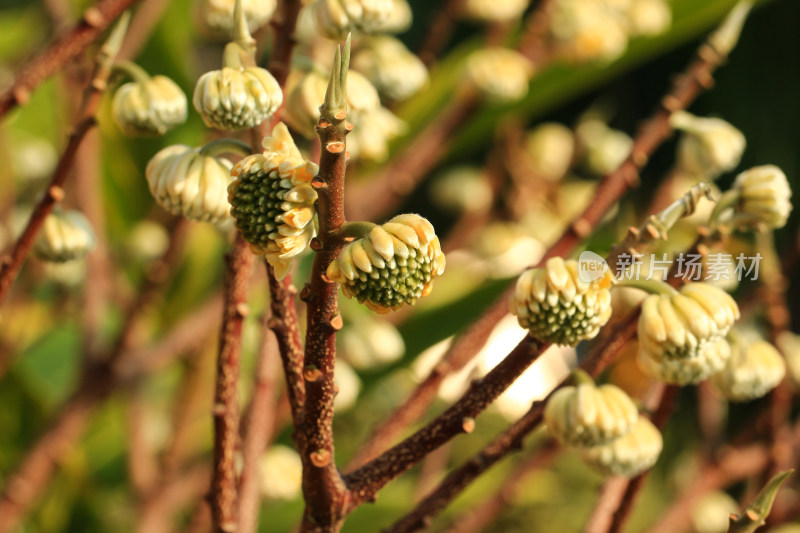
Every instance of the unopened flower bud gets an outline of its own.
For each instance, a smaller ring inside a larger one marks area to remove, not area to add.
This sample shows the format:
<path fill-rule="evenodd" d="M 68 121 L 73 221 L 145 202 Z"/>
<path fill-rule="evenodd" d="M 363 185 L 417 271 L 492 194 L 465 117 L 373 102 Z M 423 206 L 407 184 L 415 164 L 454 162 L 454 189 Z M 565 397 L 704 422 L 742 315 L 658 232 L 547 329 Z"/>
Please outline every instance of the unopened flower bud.
<path fill-rule="evenodd" d="M 389 144 L 390 140 L 404 133 L 406 129 L 406 123 L 400 119 L 387 109 L 382 106 L 374 110 L 364 112 L 358 119 L 358 124 L 347 138 L 347 147 L 352 158 L 381 162 L 387 159 L 389 152 Z"/>
<path fill-rule="evenodd" d="M 391 0 L 392 5 L 388 16 L 380 21 L 375 28 L 375 32 L 380 33 L 398 34 L 407 31 L 411 26 L 413 19 L 413 15 L 411 7 L 406 0 Z"/>
<path fill-rule="evenodd" d="M 721 370 L 730 355 L 730 349 L 724 337 L 739 315 L 738 305 L 725 291 L 698 281 L 683 286 L 679 293 L 651 295 L 644 300 L 638 326 L 638 337 L 640 348 L 640 360 L 645 368 L 656 377 L 666 382 L 679 385 L 694 384 Z"/>
<path fill-rule="evenodd" d="M 718 391 L 731 401 L 744 402 L 762 397 L 779 384 L 786 372 L 786 365 L 781 355 L 774 346 L 764 340 L 760 340 L 744 345 L 740 342 L 732 342 L 731 347 L 731 355 L 723 369 L 710 377 L 710 381 Z"/>
<path fill-rule="evenodd" d="M 131 257 L 143 262 L 149 262 L 161 257 L 168 247 L 169 243 L 169 235 L 164 226 L 155 222 L 148 220 L 143 220 L 135 225 L 126 239 L 126 249 Z"/>
<path fill-rule="evenodd" d="M 345 411 L 354 406 L 361 390 L 361 380 L 351 366 L 341 360 L 337 360 L 335 368 L 334 381 L 336 388 L 336 394 L 334 400 L 334 408 L 337 413 Z"/>
<path fill-rule="evenodd" d="M 627 434 L 608 443 L 581 450 L 581 459 L 590 466 L 607 475 L 633 477 L 650 468 L 656 463 L 663 447 L 663 440 L 659 431 L 650 421 L 643 417 L 639 417 L 632 430 Z"/>
<path fill-rule="evenodd" d="M 525 153 L 532 168 L 531 169 L 534 175 L 550 181 L 556 181 L 562 178 L 567 172 L 572 164 L 575 147 L 574 135 L 570 129 L 558 123 L 545 123 L 538 126 L 526 136 L 524 143 Z"/>
<path fill-rule="evenodd" d="M 402 335 L 391 323 L 370 316 L 356 319 L 351 327 L 346 328 L 337 338 L 341 343 L 343 353 L 350 364 L 357 369 L 366 369 L 382 367 L 399 359 L 405 351 L 405 347 Z"/>
<path fill-rule="evenodd" d="M 234 20 L 234 0 L 198 0 L 195 7 L 195 20 L 201 34 L 210 39 L 221 41 L 230 40 L 233 34 Z M 276 0 L 242 0 L 242 7 L 249 31 L 253 32 L 267 23 L 273 15 L 277 4 Z"/>
<path fill-rule="evenodd" d="M 681 169 L 690 174 L 698 176 L 704 180 L 713 179 L 723 173 L 733 169 L 738 165 L 746 145 L 746 140 L 743 134 L 729 123 L 721 119 L 697 117 L 685 111 L 675 111 L 670 118 L 670 123 L 674 128 L 684 132 L 679 142 L 678 149 L 678 163 Z"/>
<path fill-rule="evenodd" d="M 402 42 L 393 37 L 384 35 L 367 38 L 354 53 L 351 65 L 355 69 L 363 74 L 375 87 L 381 94 L 392 100 L 397 101 L 405 100 L 421 89 L 428 82 L 428 73 L 426 67 L 419 58 L 408 50 Z"/>
<path fill-rule="evenodd" d="M 227 201 L 227 187 L 231 180 L 230 171 L 232 164 L 227 160 L 203 154 L 201 150 L 184 145 L 174 145 L 162 149 L 151 159 L 146 168 L 146 177 L 152 194 L 161 207 L 173 214 L 182 215 L 191 220 L 215 223 L 220 223 L 229 217 L 230 206 Z"/>
<path fill-rule="evenodd" d="M 94 248 L 95 244 L 94 232 L 89 222 L 82 213 L 72 210 L 67 211 L 55 210 L 45 218 L 42 228 L 34 244 L 34 250 L 40 259 L 53 262 L 64 262 L 82 258 Z"/>
<path fill-rule="evenodd" d="M 193 104 L 207 126 L 215 129 L 234 131 L 255 127 L 275 113 L 283 100 L 283 93 L 277 81 L 267 70 L 254 66 L 238 68 L 224 67 L 220 70 L 210 71 L 201 76 L 196 85 L 193 98 Z"/>
<path fill-rule="evenodd" d="M 616 386 L 608 384 L 597 387 L 592 383 L 582 383 L 575 387 L 563 387 L 554 393 L 545 408 L 544 417 L 549 432 L 561 442 L 575 446 L 593 446 L 607 443 L 630 432 L 638 420 L 638 410 L 628 395 Z"/>
<path fill-rule="evenodd" d="M 555 4 L 551 17 L 550 30 L 555 40 L 557 49 L 567 59 L 576 62 L 597 61 L 612 61 L 623 55 L 628 43 L 628 33 L 627 22 L 623 14 L 618 9 L 611 9 L 602 2 L 594 0 L 559 0 Z"/>
<path fill-rule="evenodd" d="M 671 23 L 671 11 L 669 5 L 663 0 L 633 0 L 632 4 L 628 12 L 628 16 L 630 28 L 633 35 L 639 35 L 654 36 L 665 32 L 669 27 Z"/>
<path fill-rule="evenodd" d="M 297 452 L 288 446 L 278 445 L 273 445 L 262 455 L 259 464 L 260 489 L 263 497 L 274 500 L 292 500 L 301 493 L 302 468 L 302 462 Z"/>
<path fill-rule="evenodd" d="M 85 281 L 87 272 L 87 262 L 85 258 L 81 258 L 62 262 L 42 261 L 42 275 L 49 281 L 61 286 L 69 289 L 78 287 Z"/>
<path fill-rule="evenodd" d="M 467 58 L 466 73 L 468 81 L 487 99 L 501 103 L 506 103 L 518 101 L 528 93 L 530 79 L 533 73 L 533 66 L 524 56 L 517 52 L 506 48 L 495 47 L 481 49 L 474 52 Z"/>
<path fill-rule="evenodd" d="M 117 89 L 114 95 L 112 105 L 112 116 L 117 125 L 125 134 L 133 136 L 140 135 L 162 135 L 174 127 L 185 122 L 187 114 L 187 104 L 186 97 L 179 87 L 171 80 L 164 76 L 156 75 L 151 78 L 125 83 Z"/>
<path fill-rule="evenodd" d="M 494 194 L 482 171 L 478 168 L 466 166 L 459 166 L 450 169 L 444 174 L 436 178 L 431 187 L 430 200 L 438 207 L 454 213 L 467 212 L 480 212 L 490 207 Z"/>
<path fill-rule="evenodd" d="M 584 152 L 583 157 L 586 167 L 595 174 L 604 175 L 617 169 L 630 154 L 633 144 L 633 139 L 622 131 L 610 128 L 607 124 L 600 120 L 593 118 L 582 121 L 577 128 L 576 135 Z"/>
<path fill-rule="evenodd" d="M 738 201 L 734 208 L 737 221 L 741 224 L 758 228 L 779 229 L 785 225 L 792 208 L 791 199 L 791 190 L 785 175 L 779 168 L 773 165 L 765 165 L 752 168 L 743 172 L 737 176 L 732 188 L 738 191 Z"/>
<path fill-rule="evenodd" d="M 382 26 L 390 19 L 395 8 L 393 0 L 316 0 L 312 6 L 316 20 L 318 30 L 324 37 L 334 40 L 344 40 L 350 32 L 355 32 L 373 33 L 381 30 Z"/>
<path fill-rule="evenodd" d="M 486 22 L 498 22 L 509 21 L 521 16 L 529 4 L 529 0 L 506 0 L 499 2 L 492 0 L 466 0 L 463 6 L 463 14 L 468 18 L 479 21 Z"/>
<path fill-rule="evenodd" d="M 539 341 L 574 346 L 582 340 L 593 338 L 608 321 L 611 315 L 611 297 L 609 288 L 613 282 L 613 276 L 608 269 L 593 281 L 584 281 L 579 274 L 577 261 L 555 257 L 548 260 L 544 267 L 525 271 L 520 276 L 517 282 L 515 291 L 510 300 L 510 312 L 517 316 L 521 326 L 529 330 L 531 336 Z"/>
<path fill-rule="evenodd" d="M 725 533 L 728 531 L 730 522 L 730 514 L 739 512 L 739 505 L 731 496 L 724 492 L 719 491 L 711 492 L 700 498 L 691 510 L 691 519 L 693 530 L 699 533 Z"/>
<path fill-rule="evenodd" d="M 328 76 L 316 70 L 311 70 L 303 75 L 294 87 L 289 91 L 285 108 L 286 121 L 293 129 L 308 138 L 316 136 L 315 128 L 319 120 L 320 114 L 319 107 L 323 104 L 328 83 Z M 376 110 L 380 108 L 380 99 L 377 91 L 365 77 L 357 72 L 350 70 L 347 76 L 347 87 L 348 121 L 357 126 L 360 118 L 365 113 Z"/>
<path fill-rule="evenodd" d="M 354 297 L 373 311 L 383 313 L 400 308 L 404 304 L 414 305 L 419 298 L 431 293 L 433 279 L 443 273 L 445 266 L 445 258 L 432 225 L 424 218 L 415 214 L 403 214 L 395 217 L 383 225 L 374 227 L 367 237 L 358 239 L 345 246 L 339 256 L 327 269 L 327 278 L 340 284 L 346 297 Z"/>
<path fill-rule="evenodd" d="M 279 123 L 273 128 L 272 136 L 263 139 L 264 152 L 246 157 L 238 162 L 231 171 L 235 179 L 228 188 L 232 215 L 238 228 L 254 253 L 263 254 L 276 271 L 276 275 L 281 278 L 287 274 L 293 257 L 305 250 L 317 231 L 315 202 L 318 196 L 309 183 L 318 171 L 317 165 L 303 158 L 284 123 Z"/>

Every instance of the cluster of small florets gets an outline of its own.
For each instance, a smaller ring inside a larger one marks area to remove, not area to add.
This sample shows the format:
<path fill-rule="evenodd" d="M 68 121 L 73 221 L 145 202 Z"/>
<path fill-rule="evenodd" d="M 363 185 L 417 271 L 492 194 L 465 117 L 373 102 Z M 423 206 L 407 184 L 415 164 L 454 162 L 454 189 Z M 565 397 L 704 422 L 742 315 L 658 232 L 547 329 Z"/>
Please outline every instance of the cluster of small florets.
<path fill-rule="evenodd" d="M 611 299 L 609 290 L 613 282 L 613 275 L 607 270 L 597 279 L 586 282 L 579 275 L 577 262 L 556 257 L 548 260 L 545 267 L 525 271 L 518 279 L 515 291 L 510 300 L 510 310 L 518 319 L 521 326 L 529 331 L 530 335 L 539 341 L 573 346 L 582 340 L 595 337 L 611 316 Z"/>
<path fill-rule="evenodd" d="M 585 462 L 605 475 L 618 475 L 632 477 L 653 466 L 658 458 L 662 447 L 662 438 L 660 433 L 646 418 L 640 417 L 637 409 L 630 397 L 615 385 L 608 384 L 597 387 L 589 377 L 579 372 L 581 382 L 576 386 L 564 386 L 552 394 L 545 408 L 544 419 L 550 434 L 563 443 L 577 448 Z"/>
<path fill-rule="evenodd" d="M 263 140 L 264 152 L 244 158 L 233 167 L 232 174 L 235 178 L 228 188 L 232 215 L 236 225 L 254 253 L 263 254 L 276 270 L 276 274 L 282 277 L 288 272 L 292 258 L 305 250 L 317 231 L 315 202 L 318 196 L 309 183 L 318 171 L 317 165 L 304 159 L 297 148 L 287 128 L 282 122 L 273 129 L 272 136 Z"/>
<path fill-rule="evenodd" d="M 413 214 L 403 214 L 395 217 L 383 225 L 374 227 L 367 237 L 358 239 L 345 246 L 339 256 L 327 269 L 327 277 L 332 281 L 341 283 L 344 294 L 357 300 L 376 312 L 383 313 L 399 308 L 405 304 L 411 305 L 431 292 L 433 279 L 443 273 L 445 266 L 445 258 L 432 225 L 423 217 Z"/>

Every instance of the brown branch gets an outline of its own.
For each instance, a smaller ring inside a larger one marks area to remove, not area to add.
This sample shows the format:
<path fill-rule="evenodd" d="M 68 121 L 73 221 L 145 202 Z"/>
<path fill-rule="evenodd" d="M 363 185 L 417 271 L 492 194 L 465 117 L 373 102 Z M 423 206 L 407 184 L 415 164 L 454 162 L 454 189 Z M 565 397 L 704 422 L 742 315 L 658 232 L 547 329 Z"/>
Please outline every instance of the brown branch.
<path fill-rule="evenodd" d="M 76 157 L 79 148 L 86 135 L 95 124 L 95 114 L 100 104 L 111 69 L 111 63 L 122 35 L 112 32 L 113 43 L 106 43 L 97 55 L 94 68 L 88 85 L 85 90 L 80 110 L 66 147 L 49 182 L 46 193 L 35 207 L 25 228 L 15 243 L 10 256 L 0 259 L 0 303 L 4 299 L 23 264 L 45 219 L 53 210 L 56 204 L 64 198 L 64 186 Z M 104 23 L 103 28 L 119 14 L 108 15 L 97 7 L 89 9 L 96 12 L 90 19 Z M 20 82 L 25 80 L 25 73 L 31 68 L 38 68 L 35 59 L 31 66 L 23 72 L 15 85 L 6 95 L 21 94 L 22 89 L 18 86 Z M 122 4 L 121 12 L 131 0 L 107 0 L 101 3 L 108 10 L 107 4 L 115 5 Z M 0 97 L 0 117 L 8 108 L 3 107 L 3 97 Z"/>
<path fill-rule="evenodd" d="M 243 466 L 239 486 L 239 524 L 238 533 L 256 533 L 260 506 L 259 466 L 261 457 L 273 436 L 274 421 L 276 416 L 276 376 L 279 367 L 278 342 L 268 325 L 270 318 L 268 314 L 264 320 L 263 337 L 258 359 L 255 387 L 246 418 L 242 448 Z"/>
<path fill-rule="evenodd" d="M 209 498 L 215 532 L 235 532 L 237 525 L 237 486 L 235 460 L 238 442 L 239 415 L 237 399 L 237 390 L 240 367 L 241 336 L 244 319 L 248 313 L 247 294 L 254 257 L 240 234 L 238 233 L 233 249 L 225 258 L 226 266 L 223 315 L 219 343 L 219 352 L 213 410 L 214 432 L 214 456 L 211 489 Z"/>
<path fill-rule="evenodd" d="M 291 281 L 290 276 L 286 276 L 282 281 L 277 280 L 271 266 L 265 261 L 270 294 L 271 316 L 267 324 L 274 334 L 277 340 L 286 382 L 286 389 L 292 413 L 292 418 L 295 429 L 293 436 L 297 445 L 301 436 L 297 430 L 301 425 L 305 399 L 305 384 L 303 376 L 303 347 L 301 342 L 295 298 L 297 292 Z"/>
<path fill-rule="evenodd" d="M 637 497 L 644 485 L 650 470 L 646 470 L 628 482 L 625 490 L 618 507 L 615 511 L 608 529 L 608 533 L 618 533 L 622 531 L 627 520 L 632 510 Z M 661 398 L 656 411 L 652 417 L 652 423 L 661 431 L 674 410 L 677 399 L 679 388 L 673 385 L 667 386 L 662 386 Z"/>
<path fill-rule="evenodd" d="M 368 180 L 354 185 L 348 193 L 346 206 L 348 217 L 355 220 L 375 220 L 396 209 L 404 198 L 413 190 L 444 154 L 454 131 L 470 117 L 480 104 L 479 96 L 471 88 L 465 88 L 457 94 L 441 115 L 434 120 L 406 147 Z"/>
<path fill-rule="evenodd" d="M 349 39 L 343 51 L 338 47 L 317 130 L 322 148 L 318 176 L 313 183 L 318 191 L 319 236 L 311 243 L 315 253 L 307 300 L 307 327 L 304 360 L 305 404 L 302 421 L 302 435 L 303 489 L 306 505 L 301 531 L 337 532 L 342 524 L 347 497 L 347 489 L 335 464 L 332 428 L 334 399 L 335 335 L 342 326 L 342 319 L 338 309 L 339 285 L 328 280 L 324 273 L 340 252 L 343 244 L 336 231 L 344 224 L 344 185 L 347 162 L 346 137 L 349 130 L 346 118 L 345 94 L 350 45 Z"/>
<path fill-rule="evenodd" d="M 160 485 L 150 494 L 139 512 L 138 521 L 135 532 L 140 533 L 167 533 L 173 530 L 171 517 L 176 511 L 197 500 L 202 494 L 209 483 L 210 477 L 210 468 L 205 464 L 199 464 L 187 468 Z"/>
<path fill-rule="evenodd" d="M 139 315 L 167 279 L 163 272 L 173 270 L 180 257 L 178 252 L 182 238 L 182 231 L 173 231 L 170 243 L 160 263 L 162 275 L 150 276 L 144 283 L 137 300 L 131 307 L 116 341 L 105 357 L 90 360 L 85 367 L 76 391 L 65 403 L 49 426 L 30 449 L 14 471 L 7 478 L 0 497 L 0 533 L 12 531 L 44 490 L 61 458 L 80 437 L 95 407 L 117 389 L 133 382 L 142 375 L 134 371 L 124 375 L 117 370 L 125 364 L 129 353 L 129 346 L 133 339 L 134 325 Z"/>
<path fill-rule="evenodd" d="M 129 32 L 129 37 L 125 40 L 118 56 L 119 60 L 132 60 L 136 58 L 147 43 L 151 35 L 169 4 L 170 3 L 162 0 L 142 0 L 134 15 L 131 20 Z"/>
<path fill-rule="evenodd" d="M 278 82 L 280 87 L 284 88 L 290 69 L 292 52 L 296 43 L 294 33 L 298 16 L 303 3 L 299 0 L 279 0 L 278 16 L 273 18 L 278 22 L 273 22 L 275 30 L 275 40 L 269 62 L 269 70 Z"/>
<path fill-rule="evenodd" d="M 16 75 L 14 84 L 0 96 L 0 118 L 15 106 L 27 103 L 33 90 L 42 82 L 69 64 L 93 42 L 117 18 L 137 0 L 99 0 L 95 5 L 86 10 L 81 20 L 74 28 L 52 43 L 43 51 L 26 63 L 25 67 Z"/>
<path fill-rule="evenodd" d="M 676 110 L 686 108 L 702 90 L 710 87 L 713 82 L 711 74 L 725 59 L 708 44 L 703 44 L 684 74 L 678 77 L 671 91 L 662 99 L 660 107 L 641 127 L 635 139 L 631 153 L 621 166 L 601 179 L 592 202 L 571 224 L 555 244 L 550 247 L 538 264 L 544 264 L 549 258 L 569 255 L 581 241 L 596 228 L 605 215 L 631 187 L 638 185 L 638 173 L 658 146 L 668 138 L 672 131 L 668 117 Z M 392 442 L 406 427 L 426 412 L 444 378 L 450 373 L 458 370 L 475 357 L 485 343 L 496 325 L 508 313 L 508 300 L 514 289 L 513 282 L 494 303 L 488 307 L 478 319 L 454 339 L 451 345 L 431 372 L 406 401 L 388 417 L 384 423 L 377 428 L 356 458 L 355 465 L 369 458 Z M 377 195 L 364 203 L 375 205 Z M 402 161 L 414 162 L 414 156 L 410 156 Z"/>
<path fill-rule="evenodd" d="M 549 347 L 549 344 L 537 345 L 533 339 L 525 338 L 493 369 L 481 379 L 474 380 L 465 394 L 453 405 L 443 413 L 411 436 L 366 464 L 346 476 L 347 484 L 352 493 L 351 509 L 366 501 L 372 501 L 376 494 L 384 485 L 410 468 L 429 453 L 459 434 L 471 431 L 474 426 L 474 419 L 490 404 Z"/>
<path fill-rule="evenodd" d="M 550 49 L 548 38 L 549 30 L 551 5 L 554 4 L 554 0 L 540 0 L 535 12 L 532 13 L 526 26 L 523 34 L 517 47 L 520 53 L 526 57 L 538 67 L 553 55 Z"/>
<path fill-rule="evenodd" d="M 545 405 L 554 391 L 543 400 L 535 402 L 527 413 L 494 439 L 476 455 L 459 467 L 450 472 L 444 480 L 412 511 L 386 531 L 392 533 L 419 531 L 427 527 L 435 516 L 439 513 L 474 480 L 498 461 L 505 457 L 511 452 L 521 450 L 524 438 L 541 424 Z M 639 315 L 638 310 L 629 315 L 627 319 L 616 328 L 605 344 L 596 350 L 581 364 L 581 368 L 594 377 L 603 371 L 635 334 Z M 509 354 L 495 370 L 512 358 Z M 566 384 L 567 377 L 555 390 Z M 489 374 L 483 380 L 488 380 Z M 468 390 L 466 397 L 471 394 Z"/>
<path fill-rule="evenodd" d="M 543 448 L 538 450 L 523 461 L 521 465 L 515 465 L 512 471 L 499 489 L 460 519 L 447 531 L 451 533 L 479 533 L 486 530 L 501 514 L 507 508 L 511 505 L 532 472 L 546 467 L 551 464 L 554 458 L 560 453 L 561 449 L 556 443 L 551 441 Z"/>
<path fill-rule="evenodd" d="M 456 17 L 462 8 L 463 0 L 445 0 L 438 9 L 428 27 L 425 37 L 420 46 L 417 54 L 426 66 L 429 67 L 434 63 L 437 57 L 447 44 L 451 37 L 456 23 Z"/>

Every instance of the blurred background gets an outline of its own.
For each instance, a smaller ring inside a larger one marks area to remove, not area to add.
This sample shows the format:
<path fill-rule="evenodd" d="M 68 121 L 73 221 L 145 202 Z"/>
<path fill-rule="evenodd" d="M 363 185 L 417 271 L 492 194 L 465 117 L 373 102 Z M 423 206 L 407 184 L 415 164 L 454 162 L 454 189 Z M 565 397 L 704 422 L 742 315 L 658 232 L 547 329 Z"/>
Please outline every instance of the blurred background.
<path fill-rule="evenodd" d="M 735 3 L 730 0 L 670 0 L 671 25 L 658 36 L 633 38 L 622 55 L 608 62 L 571 63 L 556 61 L 535 74 L 528 95 L 518 103 L 481 105 L 449 138 L 446 153 L 396 211 L 418 212 L 432 221 L 448 249 L 448 271 L 413 313 L 401 312 L 377 319 L 350 300 L 341 302 L 347 325 L 340 338 L 343 369 L 335 423 L 337 462 L 344 466 L 375 425 L 405 398 L 447 340 L 480 314 L 523 267 L 533 262 L 592 197 L 593 188 L 616 148 L 580 162 L 557 184 L 525 185 L 525 157 L 537 158 L 534 133 L 542 123 L 558 123 L 579 137 L 580 126 L 592 117 L 631 137 L 693 55 L 703 37 Z M 82 194 L 95 198 L 99 259 L 111 265 L 109 278 L 86 280 L 86 264 L 56 267 L 31 258 L 0 313 L 0 485 L 78 385 L 86 354 L 112 342 L 144 276 L 165 248 L 173 219 L 155 204 L 143 175 L 148 161 L 163 146 L 179 143 L 197 146 L 211 137 L 193 109 L 186 123 L 158 139 L 124 138 L 110 119 L 110 98 L 105 98 L 98 126 L 77 162 L 67 205 L 83 205 Z M 211 407 L 217 326 L 212 320 L 180 358 L 118 389 L 89 416 L 85 434 L 70 445 L 43 497 L 19 530 L 30 533 L 134 531 L 143 506 L 134 472 L 166 457 L 187 469 L 208 461 L 211 449 Z M 715 75 L 714 89 L 701 95 L 688 111 L 697 115 L 720 117 L 744 133 L 748 145 L 737 168 L 721 175 L 717 183 L 723 191 L 741 169 L 773 163 L 785 171 L 796 197 L 800 192 L 800 1 L 766 0 L 756 6 L 729 61 Z M 74 79 L 85 74 L 85 61 L 40 85 L 28 104 L 4 117 L 0 137 L 0 250 L 6 250 L 50 175 L 66 140 L 77 101 Z M 460 464 L 516 418 L 582 355 L 581 349 L 554 356 L 526 376 L 525 384 L 480 418 L 472 436 L 458 439 L 382 491 L 376 503 L 359 508 L 346 522 L 344 532 L 378 531 L 408 511 L 412 502 L 436 483 L 447 466 Z M 582 465 L 571 452 L 562 452 L 545 468 L 532 470 L 508 498 L 512 504 L 487 531 L 580 531 L 593 507 L 602 478 Z M 142 351 L 167 335 L 185 318 L 205 308 L 220 286 L 229 230 L 191 222 L 178 270 L 156 303 L 148 307 L 136 331 Z M 134 58 L 147 72 L 169 76 L 190 96 L 199 75 L 218 64 L 223 45 L 204 40 L 192 22 L 193 0 L 141 1 L 158 21 Z M 637 505 L 627 532 L 646 531 L 696 474 L 696 452 L 707 445 L 697 414 L 697 389 L 682 390 L 677 411 L 665 429 L 665 449 Z M 458 19 L 431 67 L 429 85 L 391 109 L 407 126 L 389 145 L 389 156 L 407 144 L 445 106 L 463 81 L 462 72 L 468 53 L 482 46 L 487 32 L 482 24 Z M 92 3 L 68 0 L 0 0 L 0 87 L 6 87 L 21 66 Z M 262 531 L 291 532 L 303 510 L 293 452 L 278 447 L 264 457 Z M 676 164 L 677 137 L 661 146 L 641 174 L 641 182 L 584 246 L 603 254 L 631 223 L 637 226 L 659 185 Z M 495 467 L 454 502 L 433 530 L 446 530 L 457 517 L 503 487 L 505 479 L 524 459 L 515 456 Z M 263 276 L 254 282 L 245 334 L 242 403 L 250 396 L 267 292 Z M 462 392 L 470 376 L 490 368 L 521 335 L 512 321 L 506 334 L 499 333 L 475 364 L 444 386 L 432 416 Z M 776 248 L 789 269 L 788 298 L 794 331 L 800 329 L 800 279 L 797 275 L 798 211 L 776 235 Z M 398 36 L 412 52 L 421 49 L 442 3 L 409 0 L 414 16 L 412 27 Z M 191 523 L 204 489 L 201 475 L 176 497 L 174 527 Z M 734 435 L 762 406 L 757 402 L 729 409 L 724 431 Z M 380 168 L 381 161 L 354 160 L 348 179 L 361 184 Z M 96 290 L 105 295 L 98 316 L 86 317 L 86 302 Z M 275 444 L 291 447 L 290 427 L 279 424 Z M 736 499 L 748 493 L 754 486 L 743 481 L 728 491 Z M 619 381 L 635 389 L 638 375 L 620 372 Z M 307 278 L 310 261 L 306 257 L 295 279 Z M 543 435 L 535 434 L 525 448 L 543 445 Z M 269 28 L 258 33 L 259 43 L 271 41 Z M 754 288 L 744 281 L 735 294 L 746 294 Z M 261 46 L 262 59 L 269 56 L 269 46 Z M 510 28 L 512 41 L 522 27 Z M 90 320 L 96 329 L 85 335 Z M 183 427 L 179 441 L 173 429 Z"/>

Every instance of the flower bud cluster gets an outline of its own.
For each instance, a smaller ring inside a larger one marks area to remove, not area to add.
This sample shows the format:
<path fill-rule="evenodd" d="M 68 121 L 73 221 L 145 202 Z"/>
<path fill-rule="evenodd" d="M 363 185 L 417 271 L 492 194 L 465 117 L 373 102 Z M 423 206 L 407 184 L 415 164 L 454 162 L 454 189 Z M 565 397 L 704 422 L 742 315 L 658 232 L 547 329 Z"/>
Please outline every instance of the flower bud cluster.
<path fill-rule="evenodd" d="M 368 38 L 363 41 L 353 55 L 352 62 L 352 67 L 364 75 L 382 95 L 393 101 L 401 101 L 408 98 L 420 90 L 428 82 L 428 73 L 426 67 L 419 58 L 408 50 L 402 42 L 391 36 L 382 35 Z"/>
<path fill-rule="evenodd" d="M 586 282 L 578 275 L 578 265 L 576 261 L 555 257 L 548 260 L 544 267 L 525 271 L 518 279 L 515 291 L 510 300 L 510 312 L 517 316 L 521 326 L 529 330 L 530 335 L 539 341 L 574 346 L 582 340 L 594 338 L 611 317 L 611 297 L 609 289 L 613 282 L 613 275 L 607 269 L 597 280 Z"/>
<path fill-rule="evenodd" d="M 415 214 L 403 214 L 395 217 L 383 225 L 372 228 L 367 237 L 360 238 L 345 246 L 338 258 L 329 265 L 326 276 L 332 281 L 340 283 L 345 296 L 355 298 L 375 312 L 384 313 L 400 308 L 404 304 L 413 305 L 420 298 L 430 293 L 433 279 L 443 273 L 445 266 L 445 258 L 432 225 L 424 218 Z"/>
<path fill-rule="evenodd" d="M 695 384 L 721 370 L 730 356 L 730 348 L 724 337 L 739 315 L 739 310 L 735 300 L 722 290 L 703 282 L 685 284 L 678 293 L 650 295 L 644 300 L 638 326 L 638 337 L 640 349 L 640 360 L 647 371 L 662 381 L 679 385 Z"/>
<path fill-rule="evenodd" d="M 221 41 L 230 40 L 233 34 L 234 22 L 234 0 L 199 0 L 195 6 L 195 21 L 201 34 L 210 39 Z M 267 23 L 273 15 L 277 5 L 276 0 L 242 0 L 242 7 L 249 31 L 253 32 Z"/>
<path fill-rule="evenodd" d="M 186 97 L 179 87 L 170 79 L 164 76 L 156 75 L 151 78 L 143 79 L 123 84 L 115 92 L 112 103 L 112 116 L 117 125 L 125 134 L 133 136 L 151 136 L 162 135 L 176 126 L 185 122 L 187 115 L 187 104 Z"/>
<path fill-rule="evenodd" d="M 544 412 L 544 418 L 548 431 L 562 443 L 577 447 L 583 461 L 606 475 L 634 476 L 651 467 L 657 460 L 662 448 L 662 439 L 660 433 L 647 419 L 640 417 L 637 409 L 630 397 L 615 385 L 608 384 L 597 387 L 588 376 L 579 371 L 577 377 L 579 385 L 559 388 L 549 399 Z"/>
<path fill-rule="evenodd" d="M 533 73 L 533 66 L 527 58 L 518 52 L 510 49 L 499 47 L 481 49 L 474 52 L 467 58 L 466 73 L 467 80 L 487 99 L 499 103 L 505 103 L 514 102 L 521 99 L 528 93 L 529 81 Z"/>
<path fill-rule="evenodd" d="M 45 218 L 42 228 L 34 244 L 34 251 L 40 259 L 52 262 L 62 263 L 82 258 L 95 247 L 95 235 L 89 222 L 81 212 L 71 210 L 67 211 L 55 210 Z"/>
<path fill-rule="evenodd" d="M 710 382 L 721 394 L 730 400 L 740 402 L 744 402 L 762 397 L 778 385 L 785 375 L 786 371 L 786 365 L 781 355 L 774 346 L 762 339 L 746 344 L 736 341 L 731 343 L 731 355 L 723 369 L 710 377 Z"/>
<path fill-rule="evenodd" d="M 506 0 L 499 2 L 492 0 L 466 0 L 462 8 L 464 16 L 470 19 L 483 22 L 497 22 L 510 21 L 522 15 L 530 3 L 529 0 Z"/>
<path fill-rule="evenodd" d="M 275 78 L 265 69 L 253 66 L 233 68 L 225 66 L 220 70 L 207 72 L 200 77 L 195 87 L 193 104 L 207 126 L 215 129 L 234 131 L 255 127 L 276 112 L 283 100 L 283 93 Z"/>
<path fill-rule="evenodd" d="M 229 218 L 229 208 L 226 192 L 231 179 L 230 172 L 232 165 L 229 161 L 204 154 L 202 150 L 184 145 L 172 145 L 161 150 L 149 161 L 145 172 L 150 190 L 159 205 L 171 213 L 184 216 L 189 219 L 203 222 L 220 223 Z"/>
<path fill-rule="evenodd" d="M 411 11 L 405 0 L 317 0 L 311 5 L 317 25 L 318 30 L 324 37 L 334 40 L 343 40 L 352 32 L 374 33 L 392 31 L 403 31 L 411 22 Z"/>
<path fill-rule="evenodd" d="M 670 116 L 670 124 L 675 128 L 684 132 L 679 142 L 678 151 L 678 165 L 683 171 L 703 180 L 713 180 L 721 174 L 735 168 L 739 163 L 746 145 L 746 140 L 743 134 L 733 126 L 722 119 L 697 117 L 685 111 L 677 111 Z"/>
<path fill-rule="evenodd" d="M 765 165 L 752 168 L 738 175 L 732 188 L 737 193 L 737 201 L 734 207 L 736 221 L 741 225 L 753 226 L 759 229 L 778 229 L 785 226 L 792 208 L 791 200 L 791 189 L 784 173 L 777 167 L 773 165 Z"/>
<path fill-rule="evenodd" d="M 236 226 L 254 254 L 263 254 L 281 278 L 289 272 L 292 258 L 305 250 L 317 231 L 316 210 L 314 203 L 318 195 L 309 183 L 318 171 L 317 165 L 304 159 L 297 148 L 286 126 L 279 122 L 273 129 L 271 137 L 265 138 L 263 142 L 264 152 L 246 157 L 238 162 L 231 171 L 234 179 L 228 188 L 228 199 Z"/>

